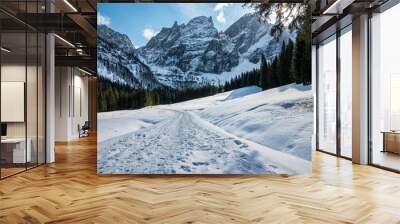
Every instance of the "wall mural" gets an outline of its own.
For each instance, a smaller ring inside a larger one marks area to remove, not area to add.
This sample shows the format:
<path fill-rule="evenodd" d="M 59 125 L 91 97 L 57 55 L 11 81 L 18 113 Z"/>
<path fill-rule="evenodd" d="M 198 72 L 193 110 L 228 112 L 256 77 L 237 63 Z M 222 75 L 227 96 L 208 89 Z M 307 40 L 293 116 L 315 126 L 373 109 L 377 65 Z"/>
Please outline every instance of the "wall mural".
<path fill-rule="evenodd" d="M 311 138 L 313 130 L 313 101 L 311 87 L 311 54 L 309 37 L 301 32 L 302 27 L 292 29 L 285 23 L 278 32 L 274 32 L 276 15 L 262 16 L 253 5 L 244 5 L 240 3 L 128 3 L 124 4 L 102 3 L 98 5 L 98 43 L 97 47 L 98 73 L 98 173 L 103 174 L 291 174 L 311 172 Z"/>

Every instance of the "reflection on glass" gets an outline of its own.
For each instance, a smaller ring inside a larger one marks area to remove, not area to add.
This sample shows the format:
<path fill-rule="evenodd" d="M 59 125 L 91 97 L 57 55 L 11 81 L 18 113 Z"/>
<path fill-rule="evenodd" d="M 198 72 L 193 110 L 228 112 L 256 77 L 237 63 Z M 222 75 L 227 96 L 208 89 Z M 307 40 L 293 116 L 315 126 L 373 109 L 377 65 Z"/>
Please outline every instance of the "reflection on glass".
<path fill-rule="evenodd" d="M 341 155 L 350 158 L 352 157 L 352 35 L 351 30 L 341 35 L 340 40 L 340 70 L 341 68 L 340 77 L 340 109 L 341 131 L 341 145 L 340 149 L 341 151 Z"/>
<path fill-rule="evenodd" d="M 324 43 L 319 46 L 318 51 L 318 94 L 319 98 L 318 105 L 318 120 L 319 118 L 318 127 L 318 137 L 319 149 L 332 153 L 336 153 L 336 42 L 334 36 L 331 40 Z"/>

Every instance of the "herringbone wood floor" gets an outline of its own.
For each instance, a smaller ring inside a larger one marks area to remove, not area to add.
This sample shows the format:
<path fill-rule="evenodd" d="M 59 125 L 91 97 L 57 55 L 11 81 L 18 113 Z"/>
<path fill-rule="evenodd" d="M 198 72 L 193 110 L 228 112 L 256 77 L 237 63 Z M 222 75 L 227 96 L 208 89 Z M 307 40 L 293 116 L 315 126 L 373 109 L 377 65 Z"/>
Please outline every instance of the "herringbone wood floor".
<path fill-rule="evenodd" d="M 321 153 L 315 152 L 313 156 L 313 174 L 287 177 L 281 176 L 97 176 L 96 171 L 96 139 L 92 137 L 80 141 L 57 145 L 57 163 L 40 167 L 10 178 L 0 181 L 0 223 L 175 223 L 327 223 L 400 223 L 400 175 L 371 167 L 354 165 L 348 161 Z"/>

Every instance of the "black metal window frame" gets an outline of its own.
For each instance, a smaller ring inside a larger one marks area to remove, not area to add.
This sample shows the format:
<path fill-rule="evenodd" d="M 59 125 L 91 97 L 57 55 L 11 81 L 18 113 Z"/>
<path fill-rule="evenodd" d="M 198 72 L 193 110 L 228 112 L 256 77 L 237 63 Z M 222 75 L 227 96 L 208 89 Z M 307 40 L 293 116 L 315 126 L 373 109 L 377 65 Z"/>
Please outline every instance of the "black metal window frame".
<path fill-rule="evenodd" d="M 340 92 L 341 71 L 340 62 L 341 61 L 340 54 L 340 37 L 344 34 L 351 31 L 352 23 L 345 24 L 343 27 L 339 26 L 339 22 L 334 25 L 335 32 L 325 36 L 325 37 L 317 42 L 315 54 L 316 54 L 316 66 L 315 70 L 316 78 L 316 124 L 316 150 L 324 153 L 342 158 L 349 160 L 352 160 L 352 158 L 342 155 L 341 144 L 341 119 L 340 115 L 341 110 L 340 105 Z M 330 152 L 319 147 L 319 138 L 320 134 L 319 125 L 319 90 L 320 89 L 319 82 L 319 48 L 322 43 L 328 41 L 336 41 L 336 62 L 335 60 L 336 66 L 336 149 L 335 153 Z M 345 20 L 349 20 L 349 17 L 346 17 Z"/>

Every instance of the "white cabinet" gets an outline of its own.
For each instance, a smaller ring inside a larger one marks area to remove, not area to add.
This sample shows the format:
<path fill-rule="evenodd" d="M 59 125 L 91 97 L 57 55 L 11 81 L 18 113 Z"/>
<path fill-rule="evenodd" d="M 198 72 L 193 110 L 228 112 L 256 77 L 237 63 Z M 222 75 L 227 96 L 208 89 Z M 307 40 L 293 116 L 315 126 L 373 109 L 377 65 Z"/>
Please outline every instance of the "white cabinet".
<path fill-rule="evenodd" d="M 26 143 L 24 138 L 7 138 L 9 139 L 5 139 L 1 140 L 1 144 L 12 148 L 12 162 L 15 163 L 20 163 L 31 162 L 32 158 L 31 147 L 32 147 L 32 143 L 31 139 L 28 138 Z M 25 145 L 27 142 L 27 146 L 25 151 Z"/>

